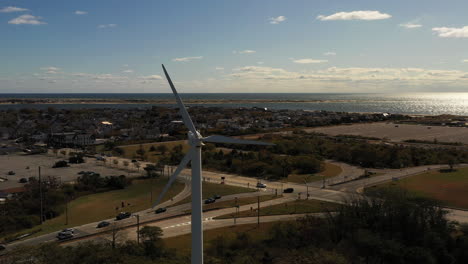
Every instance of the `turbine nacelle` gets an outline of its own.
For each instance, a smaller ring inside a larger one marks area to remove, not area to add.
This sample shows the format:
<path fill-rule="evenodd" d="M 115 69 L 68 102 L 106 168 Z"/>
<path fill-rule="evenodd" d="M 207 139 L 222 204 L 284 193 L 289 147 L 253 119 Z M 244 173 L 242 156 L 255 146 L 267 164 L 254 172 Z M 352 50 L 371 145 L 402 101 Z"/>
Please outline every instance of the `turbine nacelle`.
<path fill-rule="evenodd" d="M 190 146 L 195 147 L 202 146 L 204 145 L 202 141 L 203 138 L 199 132 L 200 131 L 196 131 L 196 134 L 195 134 L 190 131 L 187 133 L 188 137 L 188 142 Z"/>

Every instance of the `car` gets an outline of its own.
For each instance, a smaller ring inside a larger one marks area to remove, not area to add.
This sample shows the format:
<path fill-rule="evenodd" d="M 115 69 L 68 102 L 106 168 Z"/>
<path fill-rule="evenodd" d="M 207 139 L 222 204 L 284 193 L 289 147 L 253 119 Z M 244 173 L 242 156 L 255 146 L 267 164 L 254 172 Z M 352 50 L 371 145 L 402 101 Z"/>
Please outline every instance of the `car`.
<path fill-rule="evenodd" d="M 73 234 L 74 234 L 74 231 L 76 231 L 72 228 L 67 228 L 65 229 L 64 229 L 60 232 L 69 232 Z"/>
<path fill-rule="evenodd" d="M 221 197 L 221 196 L 216 194 L 216 196 L 215 194 L 212 198 L 216 200 L 220 199 Z"/>
<path fill-rule="evenodd" d="M 25 178 L 21 178 L 19 181 L 19 183 L 26 183 L 29 181 Z"/>
<path fill-rule="evenodd" d="M 122 212 L 120 213 L 116 216 L 116 220 L 120 220 L 128 218 L 132 215 L 131 214 L 130 212 Z"/>
<path fill-rule="evenodd" d="M 13 171 L 10 171 L 6 174 L 10 175 L 14 175 L 17 174 Z"/>
<path fill-rule="evenodd" d="M 292 188 L 287 188 L 283 190 L 283 193 L 290 193 L 294 192 L 294 189 Z"/>
<path fill-rule="evenodd" d="M 59 232 L 57 235 L 57 239 L 59 240 L 63 240 L 73 238 L 74 236 L 74 234 L 70 232 Z"/>
<path fill-rule="evenodd" d="M 256 187 L 259 188 L 266 188 L 267 187 L 266 184 L 260 183 L 261 182 L 257 183 Z"/>
<path fill-rule="evenodd" d="M 110 223 L 106 221 L 101 221 L 97 226 L 97 228 L 101 228 L 106 227 L 110 225 Z"/>
<path fill-rule="evenodd" d="M 156 215 L 157 214 L 161 213 L 166 212 L 167 209 L 165 208 L 157 208 L 159 209 L 155 210 Z"/>
<path fill-rule="evenodd" d="M 136 163 L 138 161 L 134 159 L 130 161 L 133 163 Z"/>
<path fill-rule="evenodd" d="M 216 200 L 212 198 L 209 198 L 205 200 L 204 203 L 206 204 L 210 204 L 215 202 Z"/>

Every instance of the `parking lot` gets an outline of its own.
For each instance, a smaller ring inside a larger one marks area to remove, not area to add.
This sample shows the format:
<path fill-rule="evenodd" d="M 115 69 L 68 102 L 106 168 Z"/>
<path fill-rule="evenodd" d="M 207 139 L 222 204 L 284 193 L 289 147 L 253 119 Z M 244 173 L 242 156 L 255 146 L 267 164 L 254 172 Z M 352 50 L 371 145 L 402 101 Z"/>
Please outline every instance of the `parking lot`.
<path fill-rule="evenodd" d="M 21 178 L 38 177 L 39 165 L 41 168 L 41 176 L 44 177 L 53 176 L 63 182 L 67 182 L 74 181 L 79 176 L 77 172 L 84 171 L 92 171 L 101 174 L 101 176 L 124 175 L 128 176 L 129 172 L 120 169 L 105 167 L 94 159 L 88 158 L 86 163 L 78 164 L 70 164 L 70 167 L 58 168 L 51 168 L 58 160 L 66 160 L 66 157 L 43 154 L 32 155 L 14 154 L 0 155 L 0 190 L 12 188 L 20 187 L 24 184 L 18 182 Z M 14 172 L 14 175 L 7 175 L 10 171 Z"/>

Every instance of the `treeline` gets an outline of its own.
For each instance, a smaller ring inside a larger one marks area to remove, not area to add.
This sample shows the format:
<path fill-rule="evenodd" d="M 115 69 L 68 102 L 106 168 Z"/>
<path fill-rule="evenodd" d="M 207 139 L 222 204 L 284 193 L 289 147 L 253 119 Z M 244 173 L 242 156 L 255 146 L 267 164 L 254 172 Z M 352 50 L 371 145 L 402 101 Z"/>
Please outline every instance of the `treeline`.
<path fill-rule="evenodd" d="M 83 195 L 91 193 L 125 188 L 132 182 L 123 175 L 119 176 L 114 176 L 102 177 L 98 174 L 94 173 L 89 173 L 78 177 L 77 183 L 73 185 L 67 184 L 60 184 L 55 177 L 43 177 L 41 184 L 38 179 L 34 177 L 29 178 L 29 182 L 25 186 L 25 192 L 22 193 L 0 205 L 0 236 L 4 236 L 18 232 L 24 229 L 28 229 L 40 224 L 41 220 L 40 205 L 42 192 L 43 211 L 42 218 L 43 221 L 54 218 L 64 212 L 66 203 Z M 12 239 L 7 237 L 7 240 Z"/>
<path fill-rule="evenodd" d="M 213 169 L 238 174 L 256 177 L 260 177 L 272 179 L 278 179 L 282 177 L 286 177 L 293 172 L 299 174 L 310 174 L 318 172 L 321 170 L 322 166 L 321 160 L 311 155 L 304 155 L 290 156 L 278 155 L 266 150 L 262 150 L 257 152 L 250 151 L 246 152 L 233 149 L 232 151 L 226 151 L 221 150 L 217 151 L 213 146 L 208 146 L 203 153 L 203 166 Z"/>
<path fill-rule="evenodd" d="M 398 168 L 434 164 L 452 164 L 468 162 L 468 152 L 463 150 L 447 149 L 443 148 L 439 149 L 429 149 L 413 147 L 381 144 L 373 144 L 350 138 L 333 138 L 320 135 L 302 133 L 298 133 L 292 136 L 267 135 L 262 139 L 271 141 L 277 145 L 269 148 L 270 151 L 277 154 L 296 155 L 315 155 L 320 158 L 332 159 L 359 166 L 374 168 Z"/>

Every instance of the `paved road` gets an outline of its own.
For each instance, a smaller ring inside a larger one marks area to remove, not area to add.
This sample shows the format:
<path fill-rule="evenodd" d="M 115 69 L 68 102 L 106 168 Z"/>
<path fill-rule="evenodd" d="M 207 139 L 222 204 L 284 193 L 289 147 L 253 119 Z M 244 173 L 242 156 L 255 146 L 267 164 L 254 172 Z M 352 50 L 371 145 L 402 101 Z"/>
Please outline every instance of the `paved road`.
<path fill-rule="evenodd" d="M 266 201 L 261 203 L 261 207 L 288 202 L 298 198 L 305 199 L 308 189 L 310 198 L 324 201 L 341 203 L 348 199 L 360 195 L 355 191 L 367 186 L 391 180 L 394 178 L 400 178 L 423 172 L 429 169 L 437 169 L 445 166 L 442 165 L 435 165 L 433 166 L 423 166 L 403 169 L 401 170 L 387 170 L 384 175 L 377 176 L 365 179 L 357 180 L 334 186 L 333 189 L 324 189 L 313 186 L 307 187 L 303 184 L 262 181 L 269 188 L 261 189 L 261 194 L 280 193 L 286 188 L 294 188 L 294 193 L 286 195 L 282 198 Z M 181 234 L 185 234 L 190 228 L 190 215 L 179 216 L 179 215 L 190 208 L 190 204 L 178 205 L 180 206 L 169 207 L 165 214 L 155 215 L 153 211 L 149 209 L 138 213 L 140 216 L 140 222 L 153 221 L 148 225 L 157 225 L 164 229 L 164 237 L 175 236 Z M 257 179 L 236 175 L 204 171 L 203 176 L 204 180 L 210 182 L 219 183 L 222 181 L 221 177 L 225 177 L 224 184 L 242 186 L 251 188 L 257 184 Z M 228 208 L 224 209 L 211 211 L 203 213 L 205 225 L 209 228 L 220 227 L 224 225 L 229 225 L 229 221 L 225 221 L 213 220 L 214 217 L 235 212 L 235 208 Z M 468 211 L 456 210 L 451 210 L 448 219 L 461 222 L 468 222 Z M 96 232 L 96 228 L 97 223 L 91 223 L 76 228 L 79 236 L 85 236 Z M 36 243 L 52 240 L 55 234 L 50 234 L 16 243 Z M 123 230 L 127 237 L 134 237 L 136 233 L 136 227 L 130 227 Z M 120 226 L 134 225 L 136 222 L 134 218 L 119 221 Z M 179 194 L 172 203 L 179 201 L 186 197 L 189 193 L 188 187 L 185 188 L 183 194 Z M 240 207 L 240 211 L 248 210 L 252 207 L 256 208 L 256 204 L 245 205 Z M 186 169 L 181 173 L 188 179 L 190 174 L 190 170 Z M 106 239 L 110 236 L 105 234 L 97 236 L 98 239 Z M 251 195 L 259 195 L 256 193 L 248 193 L 241 195 L 244 197 Z M 286 219 L 288 216 L 277 216 L 277 219 Z M 221 200 L 233 199 L 233 195 L 229 197 L 225 197 Z M 174 217 L 170 219 L 163 219 L 161 218 Z M 235 196 L 241 197 L 239 194 Z"/>
<path fill-rule="evenodd" d="M 325 186 L 327 186 L 341 182 L 343 182 L 358 178 L 359 177 L 364 174 L 365 169 L 360 167 L 358 167 L 341 162 L 331 160 L 327 160 L 324 162 L 330 163 L 334 165 L 339 166 L 342 170 L 340 174 L 334 177 L 329 178 L 325 179 Z M 324 185 L 322 181 L 316 181 L 314 182 L 308 183 L 309 186 L 320 188 Z"/>

